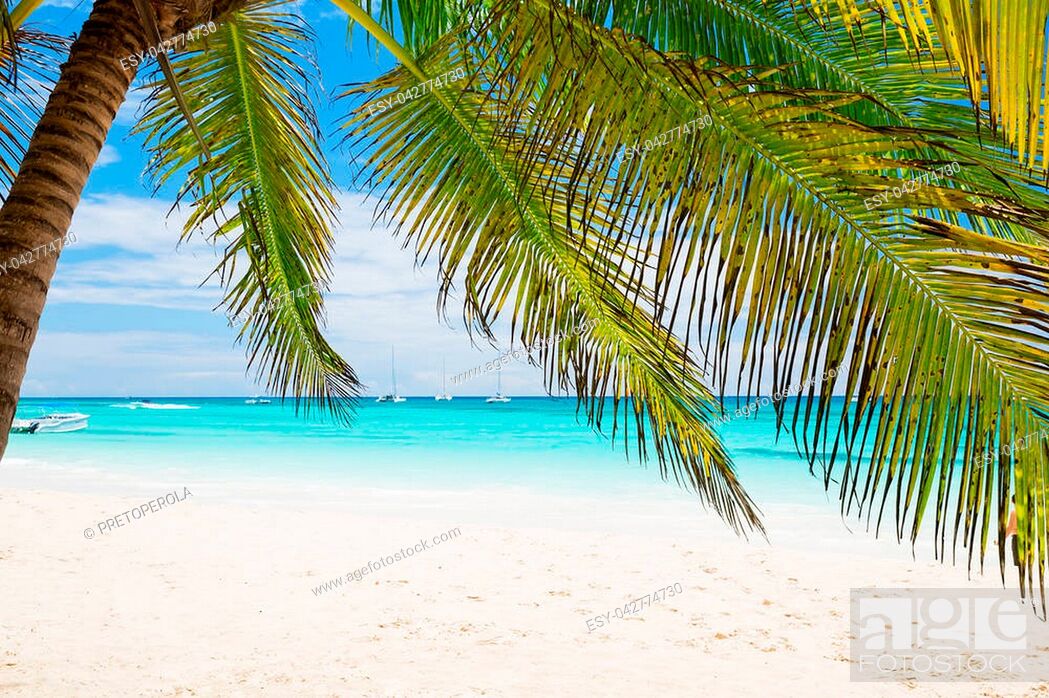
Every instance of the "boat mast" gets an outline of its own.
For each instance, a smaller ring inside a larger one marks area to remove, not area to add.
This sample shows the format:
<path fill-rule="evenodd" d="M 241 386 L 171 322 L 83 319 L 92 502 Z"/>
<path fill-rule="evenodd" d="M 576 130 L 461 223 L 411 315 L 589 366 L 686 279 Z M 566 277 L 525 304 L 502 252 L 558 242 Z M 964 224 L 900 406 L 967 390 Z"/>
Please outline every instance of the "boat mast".
<path fill-rule="evenodd" d="M 395 360 L 394 349 L 391 345 L 391 371 L 392 393 L 395 397 L 398 395 L 396 383 L 395 364 Z"/>
<path fill-rule="evenodd" d="M 447 394 L 446 385 L 446 360 L 442 359 L 442 396 Z"/>

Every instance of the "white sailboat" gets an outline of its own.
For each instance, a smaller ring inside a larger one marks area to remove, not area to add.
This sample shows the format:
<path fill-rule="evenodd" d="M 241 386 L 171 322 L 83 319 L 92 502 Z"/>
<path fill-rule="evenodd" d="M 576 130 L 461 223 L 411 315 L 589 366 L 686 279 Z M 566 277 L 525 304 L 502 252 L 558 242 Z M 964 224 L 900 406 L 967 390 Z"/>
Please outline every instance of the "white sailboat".
<path fill-rule="evenodd" d="M 271 400 L 265 397 L 256 395 L 249 398 L 250 399 L 245 400 L 245 404 L 252 405 L 267 404 L 271 404 Z"/>
<path fill-rule="evenodd" d="M 452 401 L 452 396 L 446 392 L 446 362 L 442 360 L 442 391 L 434 397 L 434 401 Z"/>
<path fill-rule="evenodd" d="M 486 399 L 486 403 L 507 403 L 511 401 L 511 398 L 504 396 L 501 391 L 501 368 L 497 372 L 497 390 L 495 395 Z"/>
<path fill-rule="evenodd" d="M 406 401 L 406 398 L 402 397 L 398 393 L 396 384 L 395 361 L 394 350 L 391 346 L 391 374 L 392 392 L 381 396 L 377 398 L 376 402 L 386 402 L 401 403 Z"/>

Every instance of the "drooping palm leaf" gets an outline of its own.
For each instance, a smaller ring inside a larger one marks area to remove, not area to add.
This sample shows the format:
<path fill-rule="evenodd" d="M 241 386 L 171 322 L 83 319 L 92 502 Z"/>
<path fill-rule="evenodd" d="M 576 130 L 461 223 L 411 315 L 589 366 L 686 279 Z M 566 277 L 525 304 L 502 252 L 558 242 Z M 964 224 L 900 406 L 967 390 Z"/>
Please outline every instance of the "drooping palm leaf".
<path fill-rule="evenodd" d="M 799 401 L 790 422 L 809 463 L 824 462 L 828 487 L 837 473 L 844 509 L 884 512 L 890 488 L 901 488 L 890 510 L 899 536 L 917 537 L 927 503 L 935 512 L 935 532 L 942 542 L 953 518 L 957 541 L 982 557 L 992 524 L 1002 540 L 1009 494 L 1015 490 L 1027 573 L 1043 579 L 1047 553 L 1045 473 L 1049 457 L 1043 447 L 1004 455 L 1000 446 L 1048 427 L 1049 376 L 1046 363 L 1047 298 L 1046 211 L 979 188 L 965 179 L 955 186 L 929 184 L 873 210 L 864 198 L 935 166 L 922 155 L 958 146 L 949 134 L 859 124 L 840 114 L 856 95 L 788 89 L 757 72 L 665 56 L 620 33 L 607 31 L 546 0 L 498 7 L 492 16 L 500 31 L 475 53 L 463 52 L 454 39 L 435 45 L 432 60 L 444 69 L 461 64 L 471 77 L 470 92 L 452 92 L 495 153 L 513 143 L 513 160 L 502 171 L 529 173 L 528 201 L 547 202 L 548 191 L 562 191 L 576 209 L 550 232 L 588 258 L 588 242 L 634 259 L 596 268 L 605 286 L 639 294 L 665 324 L 694 335 L 696 325 L 710 329 L 720 368 L 727 366 L 730 340 L 742 334 L 744 365 L 735 381 L 752 395 L 768 373 L 777 389 L 809 384 L 812 401 Z M 489 188 L 474 184 L 475 168 L 433 142 L 448 136 L 431 103 L 412 101 L 370 122 L 359 112 L 352 126 L 389 145 L 377 158 L 377 176 L 398 216 L 441 186 L 440 208 L 468 212 L 465 227 L 484 220 L 472 199 Z M 837 416 L 831 406 L 832 383 L 819 378 L 828 367 L 842 370 L 845 395 L 859 398 L 856 411 Z M 647 154 L 616 165 L 613 157 L 622 148 L 677 128 L 678 137 Z M 996 222 L 1024 231 L 1018 243 L 978 234 Z M 414 79 L 397 72 L 373 87 L 404 90 Z M 714 126 L 684 137 L 679 126 L 708 115 Z M 991 453 L 1001 456 L 995 468 L 957 467 Z M 404 144 L 397 158 L 421 157 L 413 166 L 389 157 L 395 144 Z M 655 292 L 647 296 L 633 282 L 642 274 Z M 425 223 L 408 224 L 411 232 L 426 240 Z M 411 179 L 424 169 L 431 174 L 420 187 Z M 971 229 L 942 222 L 952 216 Z"/>
<path fill-rule="evenodd" d="M 598 124 L 628 124 L 627 140 L 673 128 L 674 120 L 708 112 L 715 123 L 690 142 L 676 141 L 618 171 L 621 213 L 638 212 L 631 231 L 657 243 L 648 261 L 662 272 L 653 280 L 672 326 L 677 308 L 712 286 L 719 296 L 690 304 L 717 331 L 718 356 L 727 361 L 732 328 L 740 321 L 744 356 L 756 370 L 743 382 L 752 394 L 767 370 L 777 389 L 816 382 L 823 367 L 846 367 L 845 396 L 859 396 L 858 413 L 831 425 L 830 383 L 824 382 L 796 428 L 811 462 L 823 458 L 828 479 L 842 460 L 843 483 L 866 469 L 876 485 L 859 493 L 842 490 L 843 507 L 883 511 L 889 485 L 908 484 L 895 506 L 898 535 L 917 536 L 926 498 L 937 493 L 936 528 L 941 535 L 953 515 L 966 544 L 979 529 L 981 557 L 991 521 L 1002 539 L 1011 487 L 1025 489 L 1018 509 L 1029 572 L 1037 566 L 1041 581 L 1048 549 L 1044 519 L 1047 492 L 1041 484 L 1048 462 L 1044 448 L 1002 458 L 994 482 L 985 468 L 980 474 L 980 498 L 957 482 L 956 455 L 966 462 L 1047 427 L 1049 298 L 1047 294 L 1046 213 L 974 188 L 925 185 L 880 209 L 865 205 L 864 198 L 932 166 L 921 154 L 955 145 L 946 134 L 864 127 L 834 115 L 847 96 L 767 88 L 738 93 L 732 83 L 739 79 L 723 69 L 705 73 L 692 64 L 663 59 L 607 31 L 580 32 L 578 21 L 556 8 L 524 17 L 507 52 L 527 47 L 561 69 L 514 75 L 516 91 L 505 98 L 515 104 L 528 94 L 556 95 L 535 118 L 546 124 L 563 123 L 568 109 Z M 981 231 L 985 220 L 1002 221 L 1027 231 L 1023 238 L 1036 246 L 1013 245 L 914 215 L 916 211 L 948 213 Z M 564 89 L 569 84 L 616 85 L 617 101 Z M 877 429 L 865 451 L 861 442 L 863 418 L 874 410 Z M 696 282 L 678 288 L 681 267 Z M 968 422 L 958 417 L 981 405 Z M 993 274 L 1007 278 L 995 289 Z"/>
<path fill-rule="evenodd" d="M 320 293 L 300 291 L 328 284 L 333 243 L 332 225 L 336 207 L 309 91 L 316 74 L 309 55 L 312 37 L 299 18 L 285 10 L 285 2 L 255 2 L 223 19 L 216 33 L 190 43 L 171 57 L 177 80 L 199 129 L 213 156 L 205 161 L 200 144 L 184 118 L 166 80 L 156 80 L 137 132 L 145 134 L 153 152 L 150 168 L 158 187 L 178 173 L 189 172 L 179 197 L 193 204 L 184 235 L 210 227 L 213 240 L 226 246 L 224 260 L 216 271 L 228 291 L 223 303 L 233 315 L 249 318 L 238 335 L 247 342 L 250 363 L 274 394 L 294 396 L 307 410 L 315 403 L 343 417 L 361 387 L 353 370 L 322 337 L 323 305 Z"/>
<path fill-rule="evenodd" d="M 624 442 L 636 441 L 641 457 L 652 448 L 665 478 L 672 474 L 741 533 L 761 527 L 757 511 L 737 481 L 729 459 L 712 428 L 712 397 L 697 379 L 700 371 L 689 352 L 650 317 L 651 293 L 624 270 L 636 252 L 614 243 L 606 233 L 614 224 L 601 209 L 576 198 L 571 181 L 545 186 L 560 165 L 555 161 L 537 164 L 530 151 L 533 146 L 516 133 L 491 130 L 496 115 L 486 113 L 489 103 L 475 86 L 450 82 L 377 113 L 367 99 L 417 88 L 419 75 L 440 76 L 466 58 L 437 51 L 417 66 L 412 63 L 374 82 L 348 90 L 346 95 L 363 99 L 345 124 L 349 139 L 364 139 L 373 147 L 367 165 L 372 174 L 371 185 L 387 201 L 380 214 L 392 217 L 415 246 L 421 261 L 436 257 L 441 269 L 443 306 L 454 284 L 461 285 L 466 325 L 488 337 L 495 318 L 509 314 L 515 336 L 525 345 L 538 347 L 534 358 L 545 367 L 546 386 L 574 391 L 593 426 L 625 430 Z M 605 418 L 606 396 L 611 396 L 612 418 Z"/>

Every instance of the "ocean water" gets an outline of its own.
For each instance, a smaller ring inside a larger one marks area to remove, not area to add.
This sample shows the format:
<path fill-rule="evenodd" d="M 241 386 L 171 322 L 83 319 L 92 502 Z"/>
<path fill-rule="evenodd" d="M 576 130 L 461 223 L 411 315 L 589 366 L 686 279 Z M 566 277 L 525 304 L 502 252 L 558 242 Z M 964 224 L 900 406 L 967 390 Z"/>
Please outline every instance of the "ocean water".
<path fill-rule="evenodd" d="M 140 478 L 163 472 L 170 480 L 183 477 L 198 481 L 296 481 L 322 485 L 434 491 L 509 487 L 564 495 L 627 493 L 650 488 L 677 488 L 661 481 L 655 461 L 639 465 L 631 442 L 631 458 L 625 456 L 621 434 L 614 444 L 607 434 L 596 434 L 577 413 L 573 398 L 519 397 L 506 404 L 486 404 L 483 398 L 457 398 L 447 403 L 420 396 L 398 404 L 361 400 L 353 426 L 340 426 L 322 418 L 302 418 L 290 404 L 247 405 L 244 398 L 154 398 L 153 402 L 188 406 L 196 409 L 128 409 L 128 399 L 110 398 L 22 399 L 16 416 L 25 418 L 58 411 L 90 414 L 88 430 L 59 434 L 12 434 L 4 462 Z M 772 408 L 765 408 L 755 417 L 734 419 L 720 428 L 743 484 L 764 503 L 829 503 L 821 482 L 811 475 L 788 434 L 776 434 Z M 725 406 L 735 410 L 734 399 Z"/>

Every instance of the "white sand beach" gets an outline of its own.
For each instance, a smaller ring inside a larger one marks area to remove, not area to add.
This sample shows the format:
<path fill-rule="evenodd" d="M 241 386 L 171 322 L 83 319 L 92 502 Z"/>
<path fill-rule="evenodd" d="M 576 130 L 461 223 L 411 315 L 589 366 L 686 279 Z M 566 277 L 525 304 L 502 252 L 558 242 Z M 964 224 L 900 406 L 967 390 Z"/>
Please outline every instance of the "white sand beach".
<path fill-rule="evenodd" d="M 874 543 L 862 532 L 853 538 L 830 516 L 770 511 L 773 543 L 740 541 L 677 495 L 646 508 L 516 493 L 480 492 L 436 495 L 383 491 L 236 499 L 236 486 L 173 482 L 147 496 L 127 490 L 122 496 L 9 487 L 0 490 L 0 644 L 0 696 L 699 696 L 950 696 L 1049 695 L 1049 687 L 1027 683 L 849 683 L 849 587 L 901 586 L 998 588 L 997 571 L 969 581 L 964 570 L 926 561 L 914 562 L 890 543 Z M 312 589 L 414 543 L 457 527 L 461 534 L 361 578 L 317 594 Z M 97 523 L 185 485 L 192 496 L 100 535 Z M 586 621 L 632 599 L 679 582 L 681 593 L 591 631 Z"/>

